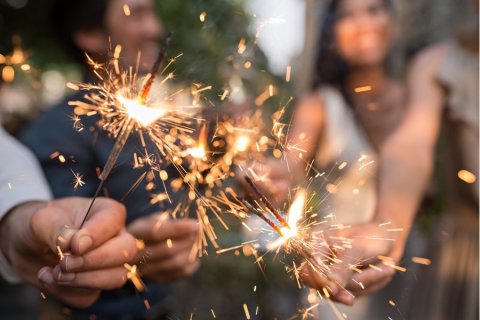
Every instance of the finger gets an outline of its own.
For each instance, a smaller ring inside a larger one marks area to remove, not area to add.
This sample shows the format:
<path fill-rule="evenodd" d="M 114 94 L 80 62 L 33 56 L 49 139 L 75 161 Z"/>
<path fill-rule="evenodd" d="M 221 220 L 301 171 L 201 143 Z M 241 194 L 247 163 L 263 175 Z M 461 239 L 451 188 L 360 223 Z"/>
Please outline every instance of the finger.
<path fill-rule="evenodd" d="M 81 255 L 91 249 L 99 246 L 117 234 L 125 228 L 126 210 L 122 204 L 113 200 L 105 198 L 98 198 L 92 208 L 91 212 L 82 229 L 81 229 L 72 237 L 71 246 L 72 254 Z"/>
<path fill-rule="evenodd" d="M 159 261 L 172 258 L 180 252 L 188 251 L 189 252 L 191 251 L 196 239 L 196 236 L 189 236 L 187 237 L 181 238 L 178 240 L 157 242 L 156 244 L 147 246 L 145 252 L 146 258 L 150 261 Z"/>
<path fill-rule="evenodd" d="M 171 272 L 180 271 L 184 270 L 189 269 L 189 266 L 198 264 L 198 260 L 191 260 L 189 251 L 180 252 L 173 257 L 172 258 L 159 261 L 154 261 L 148 262 L 140 267 L 144 274 L 163 272 Z"/>
<path fill-rule="evenodd" d="M 47 245 L 52 252 L 58 253 L 58 249 L 65 252 L 70 250 L 70 243 L 71 239 L 77 230 L 72 227 L 72 221 L 62 205 L 62 200 L 48 202 L 45 206 L 39 209 L 32 215 L 31 226 L 34 237 L 38 242 Z"/>
<path fill-rule="evenodd" d="M 48 267 L 43 267 L 38 271 L 37 275 L 38 281 L 39 279 L 40 290 L 44 291 L 65 303 L 73 307 L 82 308 L 86 308 L 92 305 L 99 297 L 101 291 L 95 289 L 77 288 L 65 287 L 56 283 L 54 277 L 52 268 Z"/>
<path fill-rule="evenodd" d="M 377 289 L 379 289 L 388 283 L 394 275 L 395 271 L 391 268 L 380 263 L 375 265 L 375 268 L 369 268 L 362 270 L 362 272 L 354 275 L 347 285 L 348 289 L 360 294 L 366 294 L 374 291 Z"/>
<path fill-rule="evenodd" d="M 141 239 L 148 243 L 149 242 L 154 242 L 183 237 L 197 233 L 199 228 L 197 220 L 192 219 L 170 220 L 158 221 L 158 215 L 152 215 L 147 218 L 139 219 L 128 226 L 128 231 L 136 237 Z"/>
<path fill-rule="evenodd" d="M 315 270 L 308 266 L 308 267 L 301 269 L 300 275 L 305 284 L 320 291 L 320 292 L 325 293 L 325 289 L 331 296 L 336 294 L 342 289 L 336 282 L 329 279 L 329 275 L 323 273 Z"/>
<path fill-rule="evenodd" d="M 355 295 L 347 290 L 343 289 L 336 294 L 331 296 L 330 299 L 336 302 L 340 303 L 350 306 L 354 305 Z"/>
<path fill-rule="evenodd" d="M 103 269 L 121 266 L 126 262 L 131 261 L 137 257 L 138 250 L 137 249 L 135 239 L 132 235 L 124 231 L 117 236 L 109 240 L 99 247 L 88 252 L 84 256 L 68 255 L 60 262 L 60 266 L 63 272 L 80 272 L 89 271 L 97 269 Z"/>
<path fill-rule="evenodd" d="M 180 279 L 192 276 L 200 267 L 200 261 L 196 261 L 193 263 L 188 265 L 181 269 L 168 271 L 162 270 L 158 270 L 154 268 L 150 270 L 141 272 L 150 278 L 158 282 L 165 283 L 180 280 Z"/>
<path fill-rule="evenodd" d="M 121 288 L 126 282 L 128 278 L 126 268 L 122 266 L 113 268 L 89 271 L 84 272 L 70 273 L 62 272 L 60 266 L 58 265 L 53 268 L 53 275 L 57 284 L 64 286 L 103 290 L 109 290 Z"/>

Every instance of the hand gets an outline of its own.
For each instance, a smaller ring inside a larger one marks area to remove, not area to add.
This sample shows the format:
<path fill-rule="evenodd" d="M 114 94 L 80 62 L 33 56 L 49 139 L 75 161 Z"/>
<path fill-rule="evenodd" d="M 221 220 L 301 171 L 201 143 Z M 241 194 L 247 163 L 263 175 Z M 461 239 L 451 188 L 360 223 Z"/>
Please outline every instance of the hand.
<path fill-rule="evenodd" d="M 237 170 L 236 175 L 238 181 L 243 187 L 254 195 L 254 194 L 250 187 L 244 178 L 245 175 L 249 175 L 263 194 L 276 205 L 281 204 L 288 198 L 290 183 L 288 168 L 281 160 L 270 158 L 264 163 L 260 163 L 256 162 L 252 164 L 248 170 L 241 171 Z"/>
<path fill-rule="evenodd" d="M 406 237 L 402 234 L 396 233 L 388 230 L 391 226 L 380 225 L 374 222 L 363 224 L 353 225 L 351 228 L 326 232 L 328 241 L 331 248 L 336 248 L 335 256 L 339 262 L 330 266 L 331 272 L 327 279 L 311 269 L 307 270 L 303 278 L 306 284 L 319 290 L 328 285 L 332 300 L 347 304 L 352 304 L 355 296 L 365 295 L 379 290 L 389 283 L 395 272 L 394 266 L 401 258 Z M 345 248 L 342 241 L 347 241 L 352 247 Z"/>
<path fill-rule="evenodd" d="M 82 308 L 93 304 L 97 299 L 102 289 L 111 289 L 123 286 L 127 279 L 123 263 L 132 259 L 137 253 L 134 238 L 125 232 L 125 208 L 115 201 L 98 197 L 88 219 L 80 230 L 76 229 L 84 218 L 91 200 L 79 198 L 66 198 L 48 202 L 31 202 L 20 205 L 9 212 L 0 225 L 1 248 L 22 279 L 54 296 L 69 305 Z"/>
<path fill-rule="evenodd" d="M 137 238 L 143 240 L 145 244 L 145 248 L 143 256 L 138 258 L 141 274 L 158 282 L 170 282 L 190 276 L 196 272 L 199 267 L 199 263 L 197 255 L 192 249 L 197 238 L 199 229 L 197 221 L 192 219 L 170 220 L 167 215 L 157 214 L 153 214 L 146 217 L 140 218 L 131 223 L 128 227 L 128 231 Z"/>

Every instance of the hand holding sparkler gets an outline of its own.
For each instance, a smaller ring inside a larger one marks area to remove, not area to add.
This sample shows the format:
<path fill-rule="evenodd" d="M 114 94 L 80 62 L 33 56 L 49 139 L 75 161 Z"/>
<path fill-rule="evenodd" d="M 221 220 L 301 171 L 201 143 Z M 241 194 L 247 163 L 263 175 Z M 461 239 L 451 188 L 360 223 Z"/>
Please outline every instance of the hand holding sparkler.
<path fill-rule="evenodd" d="M 125 210 L 122 205 L 112 200 L 99 198 L 92 210 L 91 218 L 81 230 L 74 227 L 79 224 L 91 199 L 73 198 L 66 198 L 47 202 L 31 202 L 23 204 L 14 209 L 3 219 L 0 226 L 1 248 L 18 272 L 22 279 L 68 304 L 77 307 L 87 307 L 97 300 L 101 290 L 122 287 L 127 279 L 127 271 L 122 264 L 131 260 L 137 253 L 134 237 L 125 232 Z"/>
<path fill-rule="evenodd" d="M 262 194 L 250 177 L 244 176 L 245 180 L 258 198 L 260 202 L 253 203 L 247 200 L 242 201 L 243 205 L 252 213 L 258 216 L 270 226 L 280 237 L 277 241 L 271 243 L 270 247 L 275 248 L 283 248 L 284 252 L 294 258 L 298 258 L 301 260 L 298 266 L 294 263 L 292 268 L 297 279 L 302 276 L 304 268 L 308 270 L 306 278 L 308 280 L 313 277 L 316 281 L 315 284 L 322 288 L 322 293 L 329 297 L 334 297 L 343 290 L 341 286 L 336 279 L 332 277 L 330 266 L 324 262 L 324 259 L 317 259 L 312 252 L 317 249 L 309 238 L 311 224 L 301 225 L 300 220 L 304 219 L 303 214 L 306 197 L 306 193 L 303 189 L 298 190 L 295 198 L 291 205 L 287 219 L 283 218 L 282 214 L 278 211 L 264 194 Z M 329 247 L 322 246 L 327 252 L 331 251 Z"/>
<path fill-rule="evenodd" d="M 192 219 L 171 220 L 166 214 L 152 214 L 152 215 L 137 219 L 128 226 L 128 231 L 134 235 L 135 237 L 144 241 L 145 247 L 139 260 L 138 265 L 143 275 L 158 282 L 170 282 L 190 276 L 199 268 L 198 254 L 193 250 L 195 241 L 197 237 L 199 228 L 197 221 Z"/>
<path fill-rule="evenodd" d="M 331 277 L 335 279 L 339 289 L 347 290 L 336 290 L 336 294 L 331 299 L 349 305 L 353 303 L 353 296 L 365 295 L 379 290 L 389 283 L 396 270 L 405 271 L 405 269 L 396 265 L 402 255 L 403 243 L 398 244 L 395 234 L 400 230 L 390 228 L 388 224 L 372 222 L 354 225 L 347 228 L 342 228 L 331 230 L 322 230 L 323 236 L 327 238 L 330 246 L 335 249 L 334 257 L 337 262 L 331 266 Z M 324 286 L 323 279 L 319 279 L 313 270 L 307 270 L 303 277 L 304 282 L 313 288 L 320 289 Z"/>

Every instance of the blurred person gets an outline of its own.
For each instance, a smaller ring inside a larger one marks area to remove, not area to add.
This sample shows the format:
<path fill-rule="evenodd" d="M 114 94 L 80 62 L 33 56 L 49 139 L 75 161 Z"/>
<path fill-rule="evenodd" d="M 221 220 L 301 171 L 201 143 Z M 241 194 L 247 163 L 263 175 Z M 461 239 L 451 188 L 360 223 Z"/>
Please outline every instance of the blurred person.
<path fill-rule="evenodd" d="M 40 290 L 48 297 L 52 296 L 70 305 L 81 308 L 89 306 L 97 300 L 101 290 L 122 287 L 127 280 L 127 271 L 122 265 L 136 257 L 137 251 L 134 238 L 125 231 L 125 208 L 114 200 L 100 198 L 92 209 L 91 218 L 81 229 L 77 229 L 92 199 L 74 198 L 67 198 L 56 200 L 50 200 L 51 194 L 41 170 L 32 154 L 0 128 L 0 274 L 10 283 L 26 282 Z M 59 250 L 63 251 L 64 257 L 60 259 Z M 17 318 L 7 313 L 2 316 Z"/>
<path fill-rule="evenodd" d="M 420 273 L 417 287 L 412 295 L 413 305 L 408 315 L 408 319 L 478 319 L 479 311 L 478 271 L 479 267 L 478 244 L 478 160 L 478 124 L 479 114 L 478 87 L 478 15 L 472 18 L 462 14 L 462 23 L 467 22 L 468 28 L 456 33 L 454 37 L 423 49 L 413 60 L 407 73 L 407 90 L 408 94 L 407 113 L 398 128 L 385 143 L 380 153 L 379 198 L 375 216 L 371 223 L 358 225 L 339 235 L 359 238 L 369 235 L 381 236 L 386 234 L 377 224 L 388 221 L 406 233 L 410 229 L 422 197 L 428 186 L 433 171 L 435 156 L 435 146 L 441 131 L 445 149 L 440 162 L 445 179 L 444 192 L 446 199 L 445 213 L 436 221 L 431 243 L 428 253 L 431 258 L 431 266 Z M 379 250 L 366 241 L 360 244 L 353 253 L 355 259 L 363 260 L 375 254 L 392 257 L 396 263 L 401 257 L 406 239 L 401 237 L 391 245 Z M 376 291 L 385 281 L 374 273 L 356 275 L 346 284 L 346 288 L 357 294 Z M 478 13 L 478 2 L 473 6 L 466 6 L 472 12 Z M 366 285 L 366 290 L 358 290 L 357 281 Z M 310 282 L 314 286 L 322 286 L 322 280 Z M 350 274 L 342 281 L 347 281 Z"/>
<path fill-rule="evenodd" d="M 136 182 L 143 172 L 132 169 L 132 154 L 143 149 L 138 136 L 132 135 L 127 142 L 112 173 L 105 182 L 105 195 L 118 200 L 124 199 L 127 210 L 127 230 L 135 237 L 145 242 L 145 250 L 138 257 L 140 272 L 144 276 L 148 290 L 139 296 L 131 285 L 118 290 L 103 293 L 99 301 L 86 311 L 73 310 L 74 318 L 87 318 L 94 313 L 98 319 L 116 319 L 167 318 L 171 312 L 171 291 L 167 283 L 190 276 L 198 269 L 199 263 L 197 259 L 192 260 L 190 253 L 198 232 L 197 220 L 190 219 L 172 220 L 168 219 L 159 224 L 160 213 L 172 209 L 170 203 L 150 204 L 152 195 L 172 191 L 151 179 L 157 174 L 152 171 L 136 186 Z M 155 13 L 154 0 L 120 0 L 62 1 L 54 1 L 52 20 L 61 40 L 82 63 L 86 70 L 85 82 L 93 83 L 97 80 L 86 64 L 84 52 L 100 63 L 108 62 L 111 47 L 120 44 L 123 49 L 119 61 L 123 67 L 136 66 L 137 53 L 141 51 L 140 75 L 144 74 L 152 67 L 159 50 L 159 42 L 163 32 L 161 22 Z M 77 93 L 42 116 L 25 132 L 22 138 L 25 144 L 30 147 L 39 159 L 55 196 L 60 197 L 75 195 L 80 196 L 93 196 L 98 185 L 97 168 L 103 168 L 115 142 L 95 124 L 99 119 L 95 117 L 82 117 L 83 130 L 75 133 L 70 117 L 74 112 L 67 104 L 67 100 L 83 100 L 83 93 Z M 75 190 L 71 187 L 72 169 L 82 175 L 85 185 Z M 63 164 L 49 156 L 56 151 L 69 159 Z M 125 15 L 123 6 L 129 6 L 130 16 Z M 145 299 L 150 303 L 150 311 L 145 307 Z M 176 173 L 167 168 L 170 178 Z M 173 243 L 173 248 L 168 248 L 167 239 Z M 56 308 L 60 314 L 61 307 Z"/>
<path fill-rule="evenodd" d="M 391 1 L 385 0 L 338 0 L 328 2 L 324 12 L 320 34 L 314 79 L 311 91 L 295 108 L 289 133 L 289 145 L 296 146 L 287 152 L 289 173 L 281 162 L 269 162 L 271 184 L 276 186 L 275 197 L 280 201 L 286 199 L 287 187 L 301 185 L 306 180 L 305 169 L 313 159 L 316 172 L 327 172 L 324 176 L 314 180 L 312 188 L 322 200 L 319 209 L 324 216 L 332 213 L 335 217 L 335 224 L 351 225 L 370 222 L 374 215 L 377 201 L 377 158 L 382 146 L 392 133 L 396 131 L 405 113 L 405 97 L 403 82 L 396 77 L 392 64 L 394 43 L 397 28 Z M 317 288 L 328 287 L 333 299 L 348 305 L 353 304 L 354 296 L 342 288 L 346 283 L 341 272 L 343 266 L 339 266 L 329 282 L 321 279 L 313 272 L 308 272 L 304 280 Z M 339 308 L 350 316 L 369 318 L 375 306 L 369 305 L 370 301 L 364 299 L 355 303 L 354 308 Z M 383 286 L 389 282 L 394 274 L 393 270 L 381 264 L 375 275 L 383 281 L 378 286 Z M 371 256 L 376 257 L 375 251 L 382 251 L 391 243 L 376 243 L 370 242 Z M 334 313 L 324 304 L 320 309 L 321 316 L 327 318 Z M 324 196 L 325 185 L 330 185 L 330 194 Z M 346 168 L 336 169 L 341 163 L 346 163 Z M 370 269 L 365 269 L 363 273 L 370 276 Z M 293 181 L 285 182 L 290 176 L 294 177 Z M 407 237 L 408 231 L 398 236 Z"/>

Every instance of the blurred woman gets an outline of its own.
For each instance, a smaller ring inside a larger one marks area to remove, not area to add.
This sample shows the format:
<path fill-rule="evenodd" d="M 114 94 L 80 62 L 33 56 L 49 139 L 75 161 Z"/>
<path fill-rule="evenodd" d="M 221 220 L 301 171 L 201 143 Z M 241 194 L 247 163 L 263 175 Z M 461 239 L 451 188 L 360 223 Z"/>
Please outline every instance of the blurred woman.
<path fill-rule="evenodd" d="M 278 186 L 282 180 L 294 177 L 291 186 L 302 185 L 306 179 L 305 169 L 313 161 L 313 167 L 318 173 L 313 181 L 313 191 L 317 193 L 318 204 L 322 217 L 333 216 L 332 224 L 357 224 L 369 222 L 374 215 L 377 199 L 376 177 L 377 171 L 377 154 L 383 143 L 399 124 L 404 114 L 404 89 L 400 80 L 395 77 L 393 70 L 393 50 L 396 27 L 391 0 L 333 0 L 326 7 L 323 18 L 316 60 L 315 74 L 310 93 L 296 107 L 289 133 L 287 158 L 290 173 L 286 170 L 284 165 L 270 164 L 270 176 L 273 185 Z M 349 316 L 372 318 L 372 313 L 367 313 L 368 305 L 356 302 L 355 310 L 346 311 Z M 345 292 L 335 299 L 350 305 L 353 301 L 353 297 Z M 393 273 L 391 269 L 382 274 L 384 285 L 389 281 Z M 328 319 L 328 314 L 334 315 L 332 310 L 321 310 L 322 318 Z M 279 196 L 277 187 L 276 199 L 286 198 L 286 194 Z"/>
<path fill-rule="evenodd" d="M 366 221 L 372 217 L 376 200 L 375 176 L 376 168 L 375 162 L 376 154 L 382 143 L 395 128 L 402 118 L 404 101 L 402 83 L 393 76 L 391 53 L 395 32 L 395 21 L 393 16 L 391 2 L 387 0 L 336 0 L 330 2 L 325 11 L 320 35 L 314 80 L 310 94 L 300 102 L 295 111 L 293 125 L 290 131 L 291 145 L 295 145 L 299 151 L 290 151 L 289 160 L 296 177 L 305 177 L 304 170 L 306 164 L 315 159 L 316 170 L 329 172 L 323 184 L 330 194 L 322 204 L 322 209 L 332 211 L 340 223 L 350 223 Z"/>

